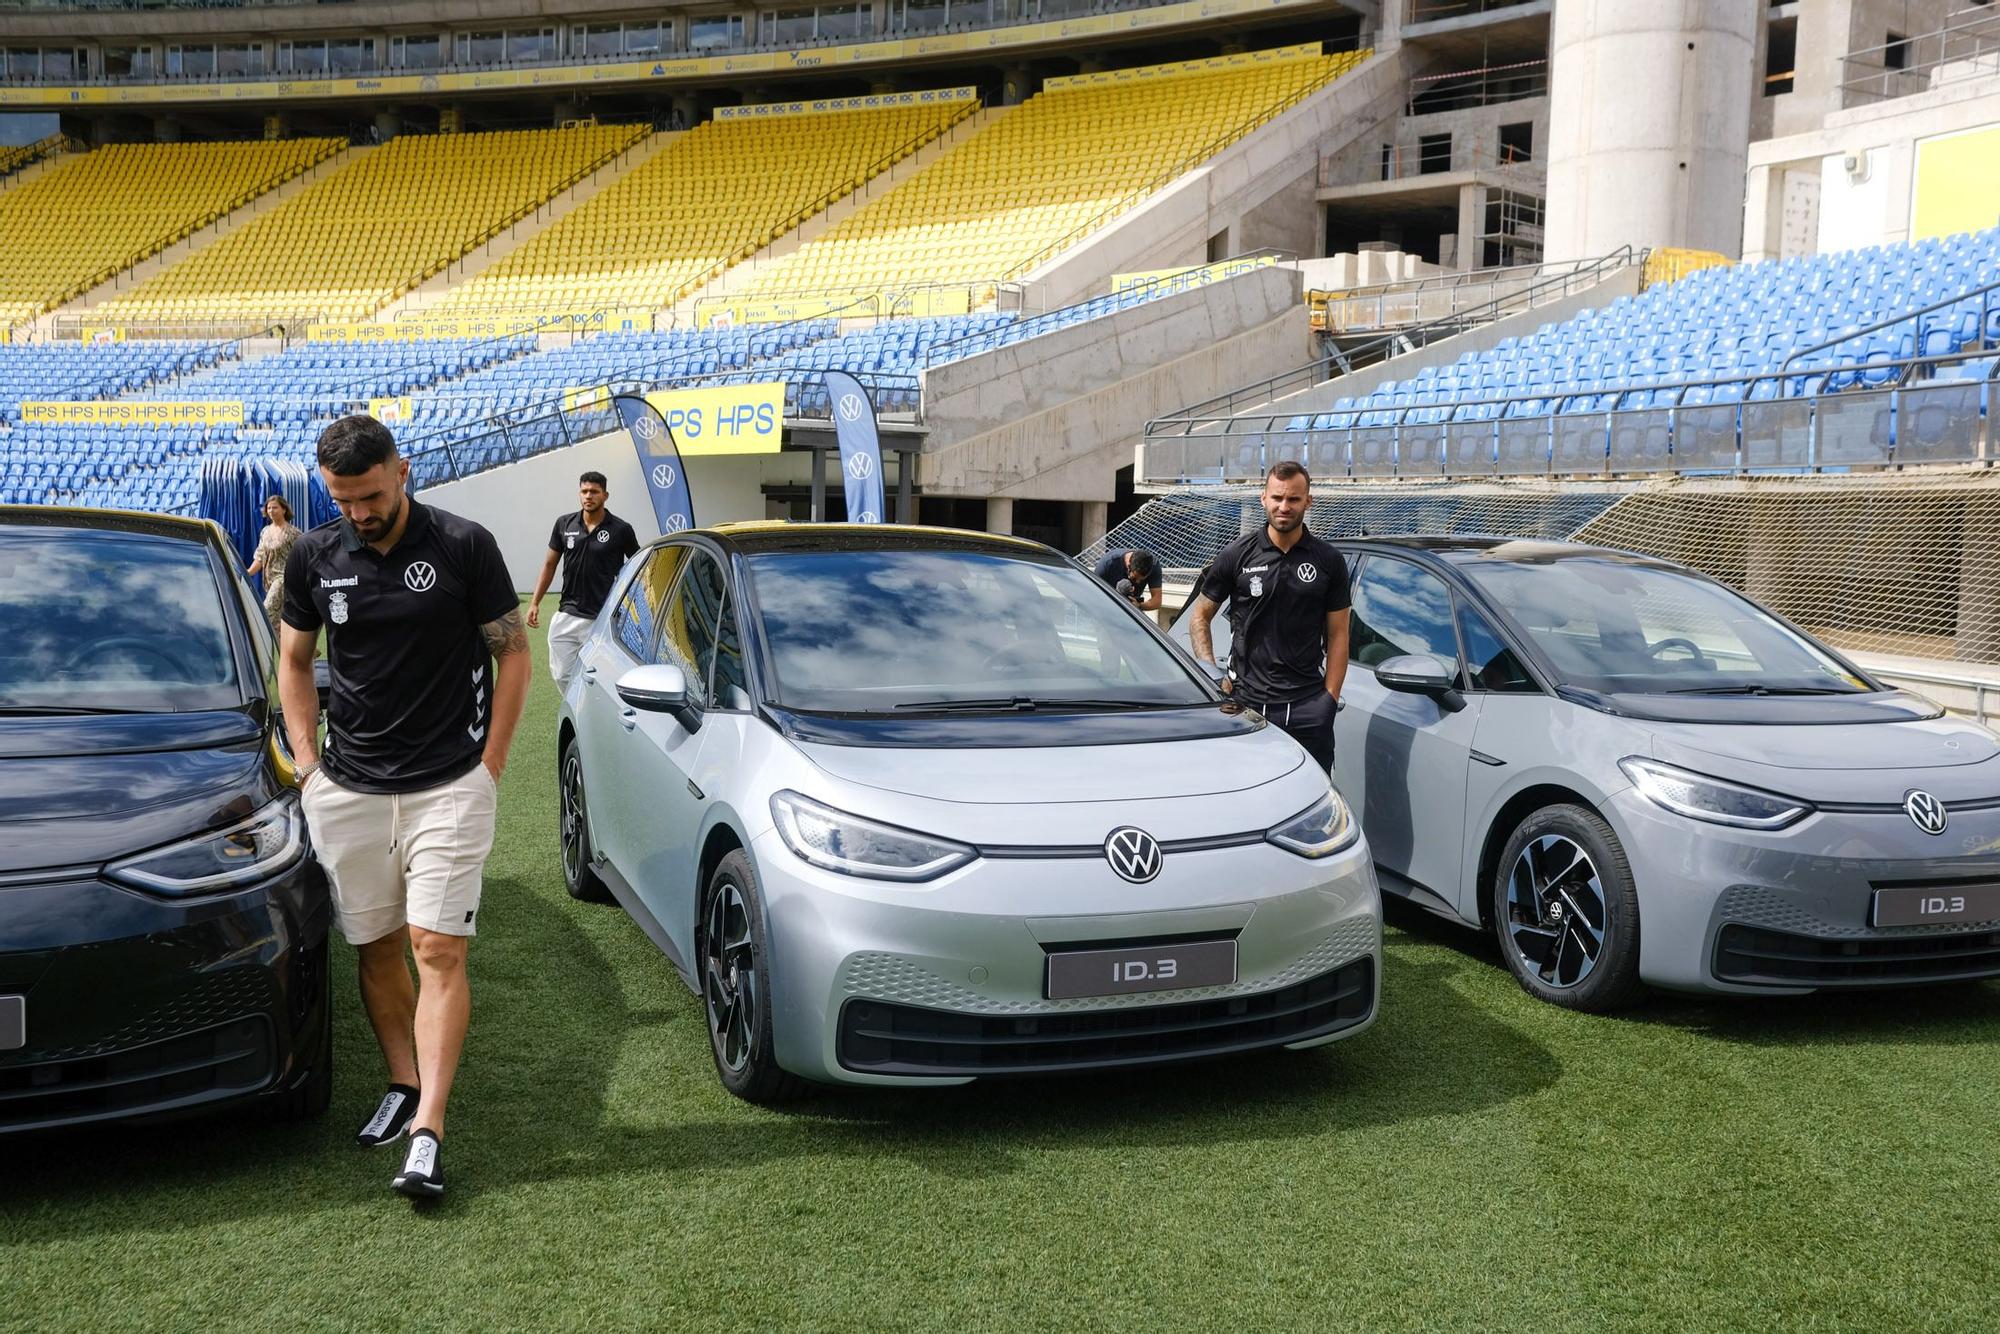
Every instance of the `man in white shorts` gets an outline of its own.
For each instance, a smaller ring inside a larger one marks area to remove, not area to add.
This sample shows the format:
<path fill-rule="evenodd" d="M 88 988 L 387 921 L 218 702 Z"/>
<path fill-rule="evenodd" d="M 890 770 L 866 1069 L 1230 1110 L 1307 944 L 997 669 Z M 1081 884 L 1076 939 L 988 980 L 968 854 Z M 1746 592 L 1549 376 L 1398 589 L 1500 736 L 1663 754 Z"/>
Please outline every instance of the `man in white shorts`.
<path fill-rule="evenodd" d="M 497 786 L 528 691 L 530 663 L 517 597 L 493 536 L 477 524 L 407 497 L 408 468 L 386 426 L 358 414 L 332 423 L 317 442 L 320 473 L 342 517 L 300 537 L 285 570 L 279 687 L 293 755 L 301 773 L 301 801 L 317 854 L 331 881 L 337 924 L 358 953 L 362 998 L 388 1067 L 389 1090 L 356 1138 L 367 1147 L 410 1135 L 410 1146 L 393 1188 L 419 1199 L 442 1194 L 441 1146 L 446 1105 L 471 1014 L 466 952 L 479 908 L 483 869 L 494 835 Z M 319 750 L 313 665 L 316 635 L 325 628 L 331 682 L 326 749 Z M 414 954 L 420 986 L 413 985 L 407 955 Z"/>
<path fill-rule="evenodd" d="M 579 482 L 580 510 L 560 517 L 552 529 L 548 553 L 529 603 L 526 623 L 531 629 L 539 625 L 539 605 L 550 586 L 560 561 L 563 575 L 562 596 L 548 631 L 549 669 L 559 688 L 565 685 L 576 664 L 580 648 L 626 560 L 640 549 L 635 529 L 604 508 L 609 492 L 602 472 L 583 472 Z"/>

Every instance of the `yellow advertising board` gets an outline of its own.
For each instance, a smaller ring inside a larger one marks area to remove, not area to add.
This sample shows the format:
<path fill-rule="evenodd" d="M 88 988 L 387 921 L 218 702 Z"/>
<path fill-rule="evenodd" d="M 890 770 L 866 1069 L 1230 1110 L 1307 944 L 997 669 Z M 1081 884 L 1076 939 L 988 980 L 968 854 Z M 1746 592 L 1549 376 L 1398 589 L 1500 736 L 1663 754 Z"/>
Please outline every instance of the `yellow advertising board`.
<path fill-rule="evenodd" d="M 23 421 L 39 423 L 87 423 L 122 426 L 193 425 L 236 425 L 244 422 L 244 407 L 241 401 L 116 400 L 99 402 L 29 401 L 21 403 Z"/>
<path fill-rule="evenodd" d="M 610 392 L 608 387 L 567 387 L 564 392 L 563 405 L 566 411 L 586 411 L 602 409 L 610 406 Z"/>
<path fill-rule="evenodd" d="M 571 64 L 460 72 L 416 73 L 337 78 L 261 79 L 239 81 L 12 86 L 0 87 L 0 107 L 257 103 L 286 100 L 421 98 L 444 94 L 711 80 L 719 77 L 773 74 L 899 63 L 917 58 L 983 54 L 1059 43 L 1080 38 L 1137 34 L 1247 15 L 1282 14 L 1320 7 L 1320 0 L 1185 0 L 1136 10 L 917 37 L 873 40 L 812 48 L 585 64 Z M 1249 63 L 1281 57 L 1259 52 L 1219 59 Z M 1076 80 L 1052 80 L 1045 86 L 1056 87 Z"/>
<path fill-rule="evenodd" d="M 654 391 L 645 396 L 667 422 L 681 454 L 688 457 L 775 453 L 781 448 L 784 398 L 782 381 Z"/>
<path fill-rule="evenodd" d="M 2000 127 L 1990 126 L 1969 131 L 1952 133 L 1918 140 L 1910 238 L 1920 240 L 1988 229 L 2000 219 Z"/>
<path fill-rule="evenodd" d="M 409 395 L 396 397 L 374 398 L 369 399 L 368 414 L 380 422 L 391 425 L 406 421 L 411 417 L 413 410 L 413 400 Z"/>
<path fill-rule="evenodd" d="M 1267 255 L 1220 262 L 1212 264 L 1114 274 L 1112 280 L 1112 290 L 1114 294 L 1153 284 L 1161 284 L 1165 290 L 1173 291 L 1203 286 L 1258 269 L 1278 265 L 1279 257 Z"/>
<path fill-rule="evenodd" d="M 715 111 L 716 120 L 743 120 L 922 105 L 943 105 L 976 100 L 979 91 L 973 85 L 955 88 L 828 99 L 718 107 Z"/>

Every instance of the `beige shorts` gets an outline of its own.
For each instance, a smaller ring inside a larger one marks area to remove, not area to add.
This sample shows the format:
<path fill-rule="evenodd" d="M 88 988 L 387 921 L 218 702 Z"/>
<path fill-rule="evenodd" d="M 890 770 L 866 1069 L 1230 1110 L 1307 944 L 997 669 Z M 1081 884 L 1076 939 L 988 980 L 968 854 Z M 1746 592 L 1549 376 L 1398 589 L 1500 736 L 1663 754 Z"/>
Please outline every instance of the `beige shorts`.
<path fill-rule="evenodd" d="M 548 633 L 548 659 L 551 676 L 559 685 L 563 684 L 575 669 L 581 648 L 594 624 L 593 619 L 557 611 L 550 621 Z"/>
<path fill-rule="evenodd" d="M 330 881 L 337 922 L 346 940 L 359 946 L 411 925 L 454 936 L 474 936 L 484 865 L 494 840 L 497 788 L 483 762 L 462 777 L 430 790 L 399 794 L 360 793 L 342 787 L 321 769 L 310 777 L 300 799 L 318 858 Z"/>

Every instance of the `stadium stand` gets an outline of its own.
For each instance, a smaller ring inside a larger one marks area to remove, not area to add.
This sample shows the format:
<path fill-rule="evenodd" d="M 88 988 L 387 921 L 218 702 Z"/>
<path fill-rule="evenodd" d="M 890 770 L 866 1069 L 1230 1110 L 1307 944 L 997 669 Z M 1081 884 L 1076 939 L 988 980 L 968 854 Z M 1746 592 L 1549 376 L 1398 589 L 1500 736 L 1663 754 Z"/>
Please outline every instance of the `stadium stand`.
<path fill-rule="evenodd" d="M 2000 227 L 1984 232 L 1777 262 L 1702 269 L 1687 278 L 1497 343 L 1488 353 L 1466 352 L 1450 365 L 1426 367 L 1405 381 L 1384 381 L 1363 398 L 1339 397 L 1328 412 L 1292 415 L 1284 424 L 1290 432 L 1394 425 L 1405 412 L 1411 422 L 1528 417 L 1794 397 L 1891 383 L 1904 373 L 1896 363 L 1922 356 L 1946 356 L 2000 341 L 2000 296 L 1971 297 L 1923 317 L 1912 312 L 1991 283 L 2000 267 Z M 1783 374 L 1793 353 L 1819 346 Z M 1890 319 L 1891 328 L 1863 332 Z"/>
<path fill-rule="evenodd" d="M 337 139 L 300 139 L 235 143 L 180 143 L 107 146 L 58 163 L 43 175 L 0 192 L 0 325 L 14 324 L 51 310 L 340 151 L 345 142 Z"/>
<path fill-rule="evenodd" d="M 319 425 L 350 410 L 367 408 L 371 400 L 395 399 L 526 356 L 535 350 L 535 339 L 529 334 L 480 340 L 452 339 L 354 344 L 309 342 L 257 360 L 233 363 L 163 388 L 147 389 L 145 397 L 243 402 L 246 424 L 288 430 L 309 439 L 316 438 Z"/>
<path fill-rule="evenodd" d="M 42 159 L 68 147 L 70 142 L 66 136 L 59 133 L 25 145 L 0 147 L 0 181 Z"/>
<path fill-rule="evenodd" d="M 400 137 L 379 148 L 361 150 L 358 159 L 271 211 L 95 311 L 109 324 L 210 320 L 289 322 L 362 320 L 634 144 L 647 132 L 642 125 L 585 125 L 553 130 Z"/>
<path fill-rule="evenodd" d="M 929 143 L 977 108 L 973 100 L 763 116 L 733 115 L 706 122 L 684 135 L 486 271 L 455 286 L 431 311 L 523 311 L 655 308 L 671 304 Z"/>
<path fill-rule="evenodd" d="M 112 397 L 212 367 L 234 355 L 229 344 L 202 345 L 179 341 L 133 341 L 94 345 L 71 343 L 0 345 L 0 423 L 19 423 L 22 401 L 92 400 Z"/>
<path fill-rule="evenodd" d="M 863 293 L 928 285 L 983 285 L 1019 274 L 1117 214 L 1367 58 L 1367 51 L 1324 56 L 1303 48 L 1252 64 L 1201 62 L 1128 71 L 1099 84 L 1092 75 L 1057 81 L 817 239 L 775 261 L 744 289 L 745 294 Z"/>

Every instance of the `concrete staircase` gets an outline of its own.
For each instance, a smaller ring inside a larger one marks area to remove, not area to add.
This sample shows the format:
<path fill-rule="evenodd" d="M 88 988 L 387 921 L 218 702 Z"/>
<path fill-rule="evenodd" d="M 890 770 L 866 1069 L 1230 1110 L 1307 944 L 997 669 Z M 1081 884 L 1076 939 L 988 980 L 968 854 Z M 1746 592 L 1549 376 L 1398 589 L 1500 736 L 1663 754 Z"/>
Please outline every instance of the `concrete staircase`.
<path fill-rule="evenodd" d="M 683 132 L 657 132 L 648 135 L 558 195 L 536 211 L 428 279 L 411 292 L 381 309 L 374 318 L 378 321 L 390 321 L 404 315 L 414 316 L 439 303 L 454 284 L 478 276 L 532 239 L 677 140 Z"/>
<path fill-rule="evenodd" d="M 138 285 L 285 203 L 358 159 L 358 155 L 371 151 L 368 147 L 351 146 L 328 157 L 314 167 L 254 199 L 136 265 L 125 270 L 42 319 L 52 330 L 55 317 L 86 314 L 93 308 L 130 291 Z"/>
<path fill-rule="evenodd" d="M 786 256 L 836 226 L 862 208 L 927 167 L 948 152 L 991 125 L 1014 108 L 981 108 L 921 149 L 866 182 L 822 211 L 731 268 L 673 307 L 677 323 L 693 324 L 699 303 L 738 292 L 759 274 L 761 267 Z"/>

